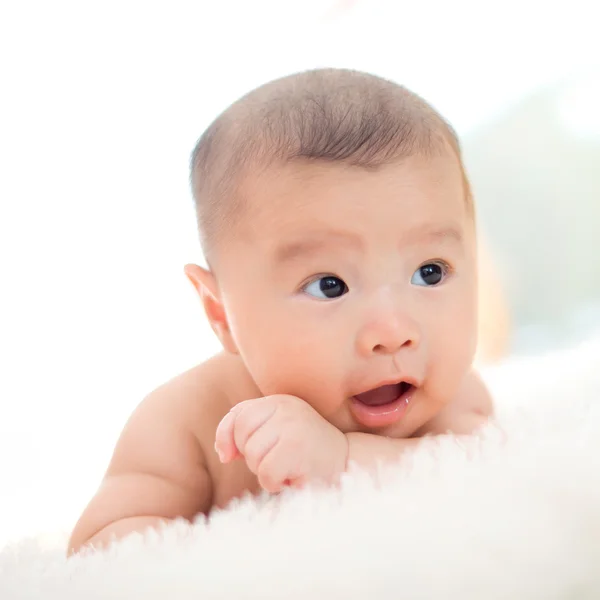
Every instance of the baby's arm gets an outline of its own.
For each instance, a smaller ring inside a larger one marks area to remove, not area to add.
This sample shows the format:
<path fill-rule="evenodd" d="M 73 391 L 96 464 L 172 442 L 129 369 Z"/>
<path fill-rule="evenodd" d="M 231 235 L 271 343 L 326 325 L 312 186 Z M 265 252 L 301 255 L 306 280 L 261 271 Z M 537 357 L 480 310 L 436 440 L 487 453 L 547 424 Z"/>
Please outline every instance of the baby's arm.
<path fill-rule="evenodd" d="M 415 447 L 420 441 L 421 437 L 428 434 L 435 435 L 451 433 L 461 436 L 469 435 L 486 423 L 493 413 L 493 404 L 488 390 L 478 375 L 473 372 L 468 375 L 462 388 L 455 401 L 448 406 L 443 411 L 412 437 L 407 439 L 397 439 L 357 432 L 346 434 L 348 441 L 348 464 L 354 464 L 366 469 L 370 469 L 381 463 L 396 461 L 407 450 Z"/>
<path fill-rule="evenodd" d="M 75 527 L 69 542 L 69 553 L 76 552 L 86 545 L 100 546 L 134 531 L 141 531 L 177 517 L 182 517 L 191 520 L 197 513 L 208 511 L 211 501 L 211 487 L 202 449 L 189 424 L 190 416 L 184 390 L 173 389 L 168 385 L 148 396 L 136 410 L 123 430 L 100 488 L 86 508 Z"/>

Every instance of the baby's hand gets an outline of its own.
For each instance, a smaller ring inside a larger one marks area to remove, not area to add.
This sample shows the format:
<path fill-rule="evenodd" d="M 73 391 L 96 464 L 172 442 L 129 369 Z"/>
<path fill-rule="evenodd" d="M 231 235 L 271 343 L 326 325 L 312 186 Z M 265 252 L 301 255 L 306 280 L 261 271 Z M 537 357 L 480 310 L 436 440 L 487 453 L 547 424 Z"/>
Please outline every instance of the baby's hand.
<path fill-rule="evenodd" d="M 283 395 L 274 395 L 242 402 L 235 406 L 222 420 L 217 428 L 215 447 L 221 461 L 226 463 L 243 456 L 249 468 L 257 477 L 261 487 L 271 493 L 279 492 L 286 486 L 301 487 L 308 482 L 319 481 L 329 484 L 336 482 L 346 467 L 348 452 L 347 436 L 322 417 L 308 404 L 295 396 Z"/>

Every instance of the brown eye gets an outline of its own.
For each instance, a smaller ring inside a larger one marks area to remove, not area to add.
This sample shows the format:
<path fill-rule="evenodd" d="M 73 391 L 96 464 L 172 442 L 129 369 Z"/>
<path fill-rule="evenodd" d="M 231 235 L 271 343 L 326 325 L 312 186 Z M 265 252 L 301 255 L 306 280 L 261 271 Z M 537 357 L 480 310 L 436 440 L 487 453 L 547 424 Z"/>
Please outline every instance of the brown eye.
<path fill-rule="evenodd" d="M 314 297 L 322 299 L 334 299 L 340 297 L 348 292 L 348 287 L 342 279 L 334 276 L 328 275 L 315 280 L 308 284 L 304 289 L 305 292 Z"/>

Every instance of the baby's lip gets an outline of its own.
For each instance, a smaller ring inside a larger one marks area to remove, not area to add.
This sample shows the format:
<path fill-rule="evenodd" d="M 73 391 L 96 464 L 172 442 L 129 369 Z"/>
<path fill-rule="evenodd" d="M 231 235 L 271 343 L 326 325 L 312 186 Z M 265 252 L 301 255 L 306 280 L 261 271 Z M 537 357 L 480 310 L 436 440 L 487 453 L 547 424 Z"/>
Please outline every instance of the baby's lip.
<path fill-rule="evenodd" d="M 407 375 L 408 376 L 399 377 L 388 379 L 380 380 L 377 382 L 361 389 L 357 392 L 351 395 L 352 397 L 356 397 L 379 388 L 386 386 L 398 385 L 404 383 L 408 384 L 414 388 L 420 387 L 420 383 L 417 379 Z"/>

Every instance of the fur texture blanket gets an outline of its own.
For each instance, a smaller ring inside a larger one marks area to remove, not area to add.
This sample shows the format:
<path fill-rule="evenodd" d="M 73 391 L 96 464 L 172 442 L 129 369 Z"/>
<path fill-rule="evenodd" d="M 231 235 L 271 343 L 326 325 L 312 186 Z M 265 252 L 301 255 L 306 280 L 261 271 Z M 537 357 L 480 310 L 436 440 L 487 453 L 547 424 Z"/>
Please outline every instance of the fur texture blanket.
<path fill-rule="evenodd" d="M 310 489 L 284 494 L 275 499 L 245 499 L 195 525 L 176 523 L 159 533 L 131 536 L 104 552 L 65 559 L 66 535 L 44 536 L 10 545 L 0 552 L 0 599 L 78 600 L 143 598 L 148 600 L 279 599 L 486 599 L 600 599 L 600 338 L 574 349 L 542 357 L 513 360 L 484 373 L 498 404 L 497 422 L 486 427 L 481 437 L 460 445 L 453 437 L 427 439 L 398 465 L 383 470 L 374 478 L 358 472 L 348 476 L 341 490 Z"/>

